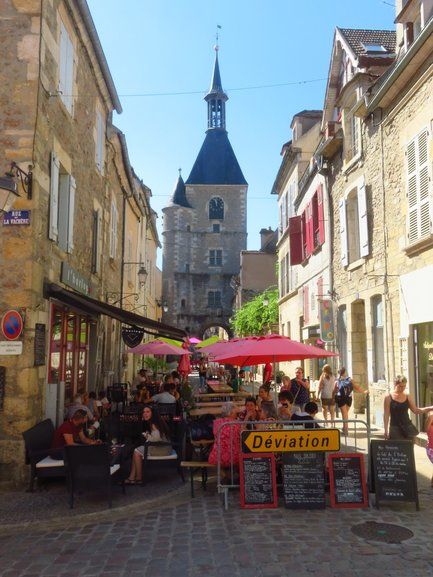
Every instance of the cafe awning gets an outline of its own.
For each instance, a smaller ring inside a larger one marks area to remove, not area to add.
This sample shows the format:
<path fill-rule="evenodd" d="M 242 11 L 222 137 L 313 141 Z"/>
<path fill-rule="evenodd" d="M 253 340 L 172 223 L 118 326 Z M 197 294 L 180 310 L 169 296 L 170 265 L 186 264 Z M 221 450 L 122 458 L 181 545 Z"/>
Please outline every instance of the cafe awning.
<path fill-rule="evenodd" d="M 90 297 L 65 289 L 54 283 L 46 283 L 44 286 L 44 294 L 45 298 L 54 298 L 61 302 L 90 314 L 99 315 L 105 315 L 115 319 L 127 325 L 141 327 L 147 333 L 157 336 L 161 336 L 170 338 L 181 339 L 187 335 L 183 330 L 159 322 Z"/>

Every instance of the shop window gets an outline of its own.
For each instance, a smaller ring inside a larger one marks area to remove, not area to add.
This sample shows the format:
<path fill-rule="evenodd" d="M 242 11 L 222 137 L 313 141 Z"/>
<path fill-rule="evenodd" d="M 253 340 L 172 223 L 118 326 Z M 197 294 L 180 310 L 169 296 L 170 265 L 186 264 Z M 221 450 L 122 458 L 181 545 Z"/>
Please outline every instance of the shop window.
<path fill-rule="evenodd" d="M 210 200 L 209 205 L 209 220 L 224 220 L 224 202 L 220 197 L 215 197 Z"/>
<path fill-rule="evenodd" d="M 49 238 L 58 244 L 59 247 L 66 252 L 72 252 L 74 245 L 74 222 L 76 185 L 74 177 L 65 171 L 54 151 L 51 155 L 50 201 Z"/>

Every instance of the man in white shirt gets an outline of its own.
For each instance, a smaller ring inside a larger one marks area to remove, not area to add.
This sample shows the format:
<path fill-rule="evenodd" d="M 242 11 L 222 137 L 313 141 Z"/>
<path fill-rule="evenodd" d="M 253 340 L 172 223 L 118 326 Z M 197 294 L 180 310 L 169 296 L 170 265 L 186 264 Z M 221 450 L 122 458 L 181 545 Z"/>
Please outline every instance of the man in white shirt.
<path fill-rule="evenodd" d="M 158 403 L 175 403 L 176 401 L 175 397 L 169 392 L 173 387 L 173 382 L 169 382 L 165 381 L 163 385 L 163 392 L 160 393 L 153 396 L 152 395 L 151 401 Z"/>

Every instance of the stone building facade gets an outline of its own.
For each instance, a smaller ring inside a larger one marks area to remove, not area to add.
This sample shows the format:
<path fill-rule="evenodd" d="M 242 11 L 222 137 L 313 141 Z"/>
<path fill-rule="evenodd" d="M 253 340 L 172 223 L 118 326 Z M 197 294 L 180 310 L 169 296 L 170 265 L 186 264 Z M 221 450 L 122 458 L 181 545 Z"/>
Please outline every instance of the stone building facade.
<path fill-rule="evenodd" d="M 246 248 L 247 184 L 227 136 L 225 120 L 225 105 L 228 98 L 222 89 L 217 52 L 210 90 L 205 98 L 208 108 L 208 128 L 204 142 L 186 183 L 179 176 L 170 204 L 164 208 L 163 289 L 163 299 L 168 308 L 163 317 L 164 321 L 182 328 L 191 334 L 201 338 L 208 328 L 218 326 L 230 333 L 229 321 L 234 305 L 234 292 L 232 278 L 239 274 L 239 253 Z"/>
<path fill-rule="evenodd" d="M 3 3 L 0 23 L 1 50 L 0 109 L 0 170 L 3 175 L 13 161 L 25 172 L 31 165 L 33 174 L 31 196 L 17 178 L 20 197 L 14 202 L 13 210 L 29 211 L 29 225 L 8 224 L 8 215 L 4 215 L 0 231 L 0 250 L 2 274 L 0 278 L 0 309 L 2 316 L 11 308 L 21 312 L 25 330 L 11 346 L 4 333 L 0 338 L 0 364 L 5 381 L 0 389 L 0 455 L 1 471 L 8 479 L 20 479 L 23 473 L 24 457 L 21 432 L 48 415 L 56 422 L 62 421 L 64 405 L 78 392 L 105 387 L 123 375 L 120 339 L 121 324 L 142 326 L 150 332 L 182 336 L 182 331 L 166 330 L 157 322 L 123 309 L 113 305 L 108 295 L 121 294 L 126 226 L 124 204 L 134 196 L 135 227 L 146 226 L 141 207 L 149 212 L 148 199 L 136 189 L 124 146 L 112 125 L 113 111 L 121 112 L 121 105 L 85 0 L 14 0 Z"/>

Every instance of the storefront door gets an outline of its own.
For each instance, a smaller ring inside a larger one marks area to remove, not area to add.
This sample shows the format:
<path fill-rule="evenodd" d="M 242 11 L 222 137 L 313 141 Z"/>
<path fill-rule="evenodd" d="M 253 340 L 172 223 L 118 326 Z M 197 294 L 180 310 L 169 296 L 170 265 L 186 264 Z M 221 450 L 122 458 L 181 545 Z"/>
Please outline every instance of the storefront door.
<path fill-rule="evenodd" d="M 52 305 L 50 340 L 50 357 L 48 378 L 50 383 L 56 383 L 65 382 L 65 404 L 70 403 L 75 395 L 87 391 L 88 355 L 89 327 L 89 317 L 60 306 Z"/>

